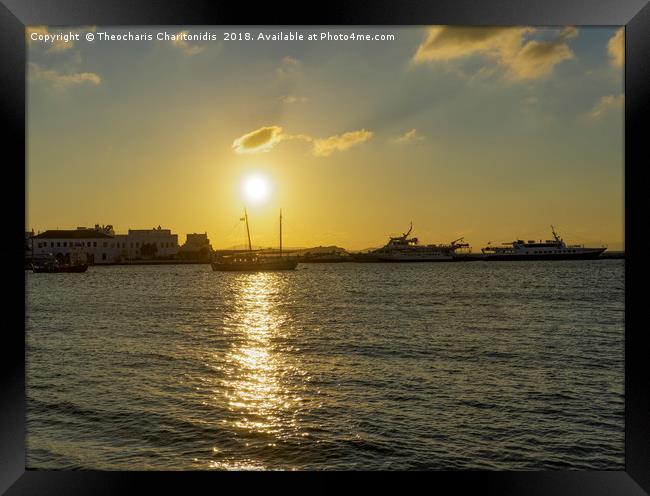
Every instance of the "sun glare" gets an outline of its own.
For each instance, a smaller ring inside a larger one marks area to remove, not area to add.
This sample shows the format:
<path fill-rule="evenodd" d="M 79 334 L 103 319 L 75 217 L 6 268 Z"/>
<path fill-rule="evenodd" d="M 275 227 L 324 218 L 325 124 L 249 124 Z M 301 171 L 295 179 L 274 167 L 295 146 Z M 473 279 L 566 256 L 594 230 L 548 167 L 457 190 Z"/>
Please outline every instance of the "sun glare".
<path fill-rule="evenodd" d="M 259 175 L 254 175 L 246 178 L 243 185 L 243 193 L 246 200 L 255 203 L 260 203 L 268 199 L 270 187 L 268 179 L 266 177 Z"/>

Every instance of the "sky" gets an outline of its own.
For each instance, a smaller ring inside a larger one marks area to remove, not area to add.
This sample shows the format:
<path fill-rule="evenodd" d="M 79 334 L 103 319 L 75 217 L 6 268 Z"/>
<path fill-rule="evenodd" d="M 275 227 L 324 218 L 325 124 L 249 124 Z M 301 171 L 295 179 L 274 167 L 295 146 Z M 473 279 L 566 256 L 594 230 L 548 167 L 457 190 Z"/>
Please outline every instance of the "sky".
<path fill-rule="evenodd" d="M 33 26 L 27 29 L 27 229 L 38 231 L 111 223 L 117 232 L 161 226 L 177 233 L 182 244 L 187 233 L 206 231 L 215 250 L 245 244 L 245 228 L 240 220 L 246 206 L 253 245 L 278 246 L 279 210 L 283 213 L 284 247 L 338 246 L 354 250 L 380 246 L 413 223 L 413 233 L 423 243 L 446 243 L 462 236 L 475 252 L 486 245 L 521 239 L 549 239 L 551 223 L 570 244 L 605 245 L 616 251 L 624 248 L 624 30 L 618 27 L 473 27 L 443 26 L 355 28 L 155 27 L 111 27 L 59 28 Z M 259 33 L 272 37 L 279 32 L 303 34 L 304 40 L 256 39 Z M 394 40 L 350 40 L 350 34 L 394 35 Z M 348 39 L 308 39 L 322 33 L 347 35 Z M 79 39 L 51 39 L 68 32 Z M 259 188 L 246 189 L 253 177 Z M 130 39 L 106 39 L 105 33 Z M 236 34 L 226 41 L 224 32 Z"/>

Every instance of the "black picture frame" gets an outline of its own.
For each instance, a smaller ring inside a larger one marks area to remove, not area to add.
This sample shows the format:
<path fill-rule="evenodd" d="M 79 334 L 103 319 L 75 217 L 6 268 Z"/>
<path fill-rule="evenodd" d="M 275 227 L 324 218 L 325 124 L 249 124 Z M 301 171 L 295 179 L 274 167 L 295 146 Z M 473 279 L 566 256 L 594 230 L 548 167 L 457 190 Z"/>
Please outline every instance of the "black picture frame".
<path fill-rule="evenodd" d="M 642 203 L 647 196 L 641 189 L 645 184 L 645 121 L 650 113 L 650 7 L 645 0 L 485 0 L 411 0 L 407 2 L 348 0 L 313 2 L 256 3 L 254 8 L 242 2 L 197 0 L 192 2 L 149 0 L 136 2 L 123 0 L 0 0 L 0 100 L 4 122 L 4 192 L 1 199 L 11 238 L 0 246 L 10 277 L 4 277 L 2 354 L 0 380 L 0 492 L 11 494 L 85 493 L 106 494 L 149 487 L 155 483 L 185 489 L 190 482 L 214 483 L 215 473 L 174 473 L 25 471 L 25 275 L 20 266 L 20 241 L 25 225 L 25 212 L 20 213 L 19 202 L 26 206 L 25 175 L 26 116 L 25 87 L 26 49 L 24 29 L 28 25 L 340 25 L 572 25 L 583 26 L 626 25 L 625 72 L 625 310 L 625 470 L 604 472 L 557 471 L 551 472 L 431 472 L 426 474 L 427 484 L 452 484 L 455 492 L 470 487 L 491 494 L 571 494 L 633 495 L 650 493 L 650 389 L 645 382 L 649 368 L 643 336 L 645 328 L 641 320 L 643 304 Z M 222 476 L 234 483 L 235 475 Z"/>

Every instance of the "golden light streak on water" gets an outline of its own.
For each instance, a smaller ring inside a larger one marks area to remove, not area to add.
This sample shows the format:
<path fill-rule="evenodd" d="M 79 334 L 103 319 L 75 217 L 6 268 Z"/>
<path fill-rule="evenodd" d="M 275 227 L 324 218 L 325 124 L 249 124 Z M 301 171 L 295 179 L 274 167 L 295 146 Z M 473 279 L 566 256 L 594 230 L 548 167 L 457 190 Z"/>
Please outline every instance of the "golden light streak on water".
<path fill-rule="evenodd" d="M 266 443 L 270 447 L 277 446 L 274 441 L 301 435 L 295 416 L 300 397 L 284 383 L 284 375 L 301 373 L 295 360 L 281 350 L 276 341 L 289 331 L 287 317 L 277 304 L 288 282 L 276 273 L 260 273 L 238 275 L 235 284 L 236 311 L 228 317 L 235 330 L 236 338 L 230 351 L 226 354 L 224 387 L 229 409 L 234 419 L 229 424 L 244 435 L 272 436 L 273 442 Z M 248 463 L 209 462 L 212 468 L 240 469 L 259 469 L 264 468 L 252 460 Z"/>

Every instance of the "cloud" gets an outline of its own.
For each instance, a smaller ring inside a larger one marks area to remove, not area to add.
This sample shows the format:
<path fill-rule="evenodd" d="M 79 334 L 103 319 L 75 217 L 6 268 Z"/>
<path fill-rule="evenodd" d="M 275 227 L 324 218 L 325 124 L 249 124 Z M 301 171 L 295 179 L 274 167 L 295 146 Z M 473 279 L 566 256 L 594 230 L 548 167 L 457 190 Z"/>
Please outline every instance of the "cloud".
<path fill-rule="evenodd" d="M 608 42 L 607 48 L 611 61 L 612 65 L 616 67 L 621 67 L 624 65 L 625 55 L 625 38 L 624 27 L 621 27 Z"/>
<path fill-rule="evenodd" d="M 53 86 L 61 88 L 76 85 L 86 84 L 97 85 L 101 84 L 101 79 L 99 75 L 89 72 L 80 72 L 76 73 L 62 74 L 52 69 L 46 69 L 34 63 L 29 63 L 29 74 L 31 79 L 47 81 L 53 85 Z"/>
<path fill-rule="evenodd" d="M 281 77 L 287 77 L 295 75 L 299 73 L 302 66 L 302 62 L 294 58 L 289 56 L 285 56 L 280 62 L 280 66 L 276 68 L 276 74 Z"/>
<path fill-rule="evenodd" d="M 49 32 L 47 26 L 27 26 L 25 31 L 26 33 L 26 38 L 29 43 L 35 41 L 31 39 L 31 34 L 34 33 L 38 35 L 44 35 L 49 34 Z"/>
<path fill-rule="evenodd" d="M 282 128 L 278 126 L 266 126 L 245 134 L 234 141 L 231 147 L 238 153 L 251 153 L 264 152 L 268 151 L 272 148 L 284 138 L 282 134 Z"/>
<path fill-rule="evenodd" d="M 77 28 L 71 28 L 50 30 L 47 26 L 30 26 L 26 28 L 26 37 L 29 44 L 37 42 L 47 47 L 46 53 L 61 53 L 72 49 L 75 45 L 75 41 L 69 37 L 70 34 L 82 34 L 88 32 L 96 32 L 96 26 L 89 26 Z M 36 40 L 32 40 L 32 34 L 36 34 L 40 39 Z"/>
<path fill-rule="evenodd" d="M 402 144 L 418 143 L 423 141 L 425 137 L 418 135 L 416 129 L 411 129 L 402 135 L 398 137 L 393 140 L 395 143 Z"/>
<path fill-rule="evenodd" d="M 624 104 L 624 94 L 612 95 L 603 96 L 594 106 L 588 114 L 591 118 L 598 118 L 611 109 L 622 108 Z"/>
<path fill-rule="evenodd" d="M 187 39 L 189 33 L 188 29 L 177 33 L 172 36 L 171 43 L 174 46 L 182 50 L 186 56 L 193 56 L 203 51 L 206 45 L 199 45 L 195 43 L 190 43 Z"/>
<path fill-rule="evenodd" d="M 317 139 L 304 134 L 289 134 L 283 133 L 282 127 L 274 125 L 263 127 L 245 134 L 235 140 L 232 145 L 232 149 L 237 153 L 253 153 L 266 152 L 282 141 L 291 140 L 300 140 L 312 143 L 312 152 L 314 156 L 324 157 L 329 155 L 335 151 L 344 151 L 357 144 L 365 141 L 371 138 L 373 133 L 364 129 L 345 133 L 341 135 L 335 135 L 322 139 Z"/>
<path fill-rule="evenodd" d="M 302 103 L 308 100 L 307 99 L 306 97 L 299 97 L 292 95 L 287 95 L 279 97 L 279 100 L 286 104 L 298 103 Z"/>
<path fill-rule="evenodd" d="M 314 140 L 314 145 L 313 152 L 315 156 L 328 156 L 335 151 L 344 151 L 357 144 L 367 141 L 373 136 L 373 132 L 363 129 L 357 131 L 347 132 L 341 135 L 334 135 L 324 139 L 318 139 Z"/>
<path fill-rule="evenodd" d="M 61 33 L 54 33 L 50 32 L 47 26 L 31 26 L 26 28 L 26 32 L 27 40 L 29 44 L 37 42 L 47 47 L 46 53 L 60 53 L 71 49 L 75 46 L 75 42 L 68 38 L 56 39 L 55 35 Z M 32 39 L 32 34 L 36 34 L 41 39 L 37 40 Z M 41 37 L 46 37 L 47 41 L 43 41 Z"/>
<path fill-rule="evenodd" d="M 516 80 L 536 79 L 551 74 L 556 65 L 566 60 L 573 59 L 574 55 L 566 41 L 577 36 L 578 30 L 573 27 L 567 27 L 550 40 L 526 40 L 524 37 L 538 32 L 536 28 L 524 27 L 470 27 L 436 26 L 428 29 L 426 37 L 418 47 L 412 58 L 412 63 L 442 62 L 468 58 L 474 56 L 480 56 L 494 61 L 505 69 L 507 79 Z"/>

